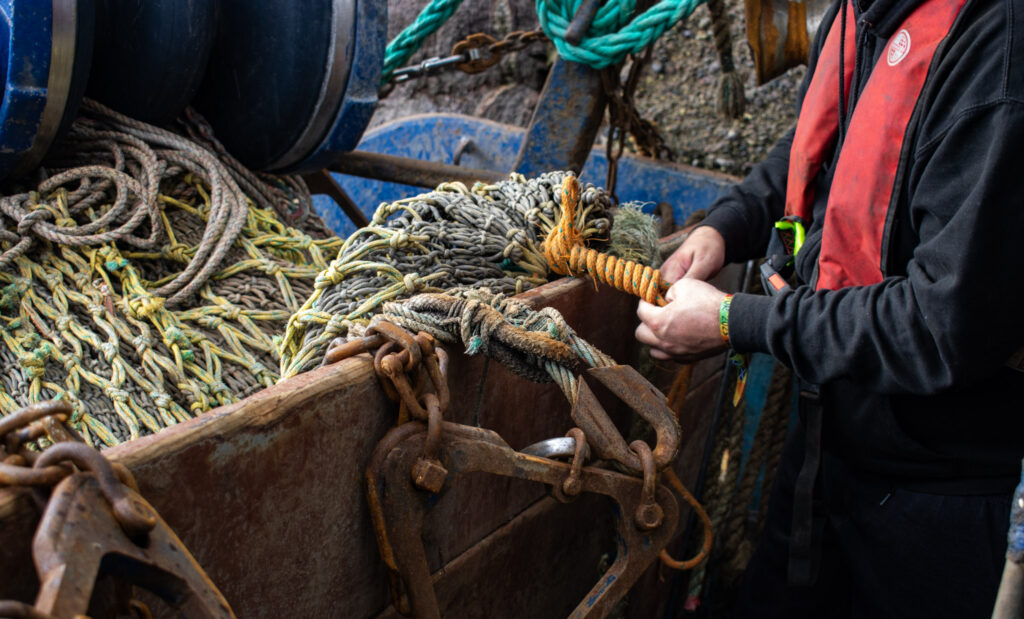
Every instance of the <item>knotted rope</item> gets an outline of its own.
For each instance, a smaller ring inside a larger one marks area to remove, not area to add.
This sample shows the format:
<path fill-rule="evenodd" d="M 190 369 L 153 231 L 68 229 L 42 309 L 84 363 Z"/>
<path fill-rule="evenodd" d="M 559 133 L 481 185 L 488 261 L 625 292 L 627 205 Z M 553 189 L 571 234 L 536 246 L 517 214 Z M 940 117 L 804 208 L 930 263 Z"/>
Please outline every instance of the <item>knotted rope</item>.
<path fill-rule="evenodd" d="M 485 288 L 458 287 L 441 294 L 422 294 L 402 302 L 385 304 L 379 318 L 396 324 L 412 332 L 425 331 L 444 343 L 465 345 L 467 354 L 483 354 L 500 362 L 516 374 L 536 382 L 556 382 L 570 401 L 574 401 L 579 372 L 588 367 L 605 367 L 614 365 L 615 361 L 577 335 L 556 309 L 544 308 L 535 311 L 523 302 Z"/>
<path fill-rule="evenodd" d="M 723 0 L 707 0 L 707 6 L 711 15 L 714 40 L 720 63 L 722 73 L 719 80 L 718 91 L 718 101 L 719 113 L 728 118 L 738 118 L 742 116 L 745 110 L 746 101 L 742 77 L 736 70 L 732 52 L 732 40 L 730 24 L 730 20 Z"/>
<path fill-rule="evenodd" d="M 552 270 L 559 274 L 577 276 L 589 275 L 595 280 L 612 286 L 617 289 L 639 297 L 652 304 L 665 305 L 664 293 L 670 285 L 661 281 L 660 270 L 604 253 L 583 246 L 583 236 L 576 223 L 576 211 L 579 206 L 579 183 L 573 175 L 567 175 L 563 181 L 561 189 L 562 216 L 557 225 L 551 229 L 542 247 L 546 259 Z"/>

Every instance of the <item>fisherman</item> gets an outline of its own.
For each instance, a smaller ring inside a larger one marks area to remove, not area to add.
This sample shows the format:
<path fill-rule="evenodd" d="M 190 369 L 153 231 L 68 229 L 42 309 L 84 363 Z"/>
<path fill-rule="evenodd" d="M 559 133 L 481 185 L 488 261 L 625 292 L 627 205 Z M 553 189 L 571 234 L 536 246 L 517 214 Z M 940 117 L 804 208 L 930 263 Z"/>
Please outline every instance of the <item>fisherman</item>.
<path fill-rule="evenodd" d="M 794 370 L 802 393 L 799 419 L 789 434 L 770 502 L 764 536 L 745 576 L 735 613 L 741 617 L 990 617 L 1001 573 L 1011 496 L 1024 454 L 1024 377 L 1015 352 L 1024 347 L 1024 272 L 1020 269 L 1024 216 L 1024 0 L 840 0 L 829 9 L 819 29 L 799 97 L 799 119 L 763 162 L 712 206 L 707 218 L 661 268 L 671 287 L 664 308 L 641 302 L 636 336 L 659 359 L 686 359 L 730 347 L 741 353 L 765 352 Z M 727 294 L 706 282 L 726 264 L 766 255 L 773 256 L 763 271 L 771 295 Z"/>

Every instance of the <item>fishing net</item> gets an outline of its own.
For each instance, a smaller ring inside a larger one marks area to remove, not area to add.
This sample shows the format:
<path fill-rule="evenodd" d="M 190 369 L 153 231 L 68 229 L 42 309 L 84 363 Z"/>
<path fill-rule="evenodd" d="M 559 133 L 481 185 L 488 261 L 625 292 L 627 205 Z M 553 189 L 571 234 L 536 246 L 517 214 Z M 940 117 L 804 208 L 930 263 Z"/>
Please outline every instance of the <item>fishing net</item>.
<path fill-rule="evenodd" d="M 299 178 L 258 176 L 242 168 L 213 141 L 203 120 L 191 113 L 181 123 L 178 134 L 134 121 L 89 101 L 64 142 L 49 159 L 29 188 L 8 188 L 0 204 L 3 216 L 0 228 L 0 412 L 7 414 L 27 404 L 53 398 L 67 398 L 76 408 L 71 422 L 91 444 L 112 445 L 174 424 L 220 405 L 229 404 L 277 381 L 278 343 L 289 317 L 312 292 L 314 279 L 341 245 L 309 211 L 312 200 Z M 304 220 L 300 228 L 286 224 Z"/>
<path fill-rule="evenodd" d="M 551 172 L 529 179 L 513 173 L 508 180 L 489 185 L 478 183 L 471 188 L 459 183 L 442 184 L 435 191 L 379 206 L 370 224 L 350 236 L 326 270 L 317 277 L 313 293 L 289 322 L 283 343 L 281 369 L 284 378 L 315 367 L 333 338 L 360 334 L 370 318 L 385 302 L 462 286 L 485 287 L 496 293 L 518 293 L 548 281 L 549 268 L 539 246 L 561 216 L 560 191 L 566 172 Z M 605 191 L 589 185 L 583 189 L 575 221 L 584 239 L 609 239 L 611 199 Z"/>
<path fill-rule="evenodd" d="M 153 432 L 247 396 L 282 379 L 317 366 L 334 337 L 359 334 L 386 302 L 463 286 L 485 287 L 496 293 L 515 294 L 548 281 L 549 267 L 539 247 L 561 216 L 560 193 L 565 172 L 552 172 L 530 180 L 514 173 L 508 180 L 488 185 L 443 184 L 432 192 L 379 206 L 371 222 L 344 241 L 330 235 L 311 211 L 310 195 L 300 178 L 255 175 L 223 151 L 202 119 L 190 111 L 171 132 L 135 121 L 88 100 L 65 140 L 26 187 L 7 187 L 0 205 L 0 415 L 41 400 L 65 398 L 75 406 L 71 424 L 93 445 L 112 445 Z M 589 184 L 583 190 L 575 224 L 585 240 L 609 240 L 612 198 Z M 648 223 L 615 226 L 635 237 L 650 236 Z M 619 251 L 634 251 L 637 243 L 615 239 Z"/>

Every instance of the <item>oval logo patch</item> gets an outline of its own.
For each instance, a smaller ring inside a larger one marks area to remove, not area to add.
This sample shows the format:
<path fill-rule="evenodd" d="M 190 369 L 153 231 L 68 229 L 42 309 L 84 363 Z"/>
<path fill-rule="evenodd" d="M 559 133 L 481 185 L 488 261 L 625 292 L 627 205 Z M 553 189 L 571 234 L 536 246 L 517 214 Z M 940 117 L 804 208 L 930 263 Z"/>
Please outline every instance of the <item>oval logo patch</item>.
<path fill-rule="evenodd" d="M 905 58 L 910 51 L 911 41 L 909 33 L 906 29 L 902 29 L 893 38 L 889 46 L 887 54 L 887 62 L 889 66 L 895 66 Z"/>

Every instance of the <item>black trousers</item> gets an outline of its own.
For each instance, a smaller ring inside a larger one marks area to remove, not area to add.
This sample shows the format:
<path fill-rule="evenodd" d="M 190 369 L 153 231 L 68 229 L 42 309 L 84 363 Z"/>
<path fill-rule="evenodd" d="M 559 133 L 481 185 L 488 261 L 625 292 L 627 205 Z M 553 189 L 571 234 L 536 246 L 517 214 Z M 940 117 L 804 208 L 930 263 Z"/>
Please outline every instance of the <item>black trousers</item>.
<path fill-rule="evenodd" d="M 820 508 L 826 513 L 821 538 L 821 560 L 816 582 L 809 586 L 793 586 L 786 582 L 794 486 L 803 460 L 804 431 L 797 423 L 786 441 L 770 503 L 763 537 L 744 577 L 734 615 L 740 618 L 915 618 L 990 618 L 1003 566 L 1011 495 L 951 496 L 909 492 L 857 473 L 825 451 L 819 476 Z"/>

